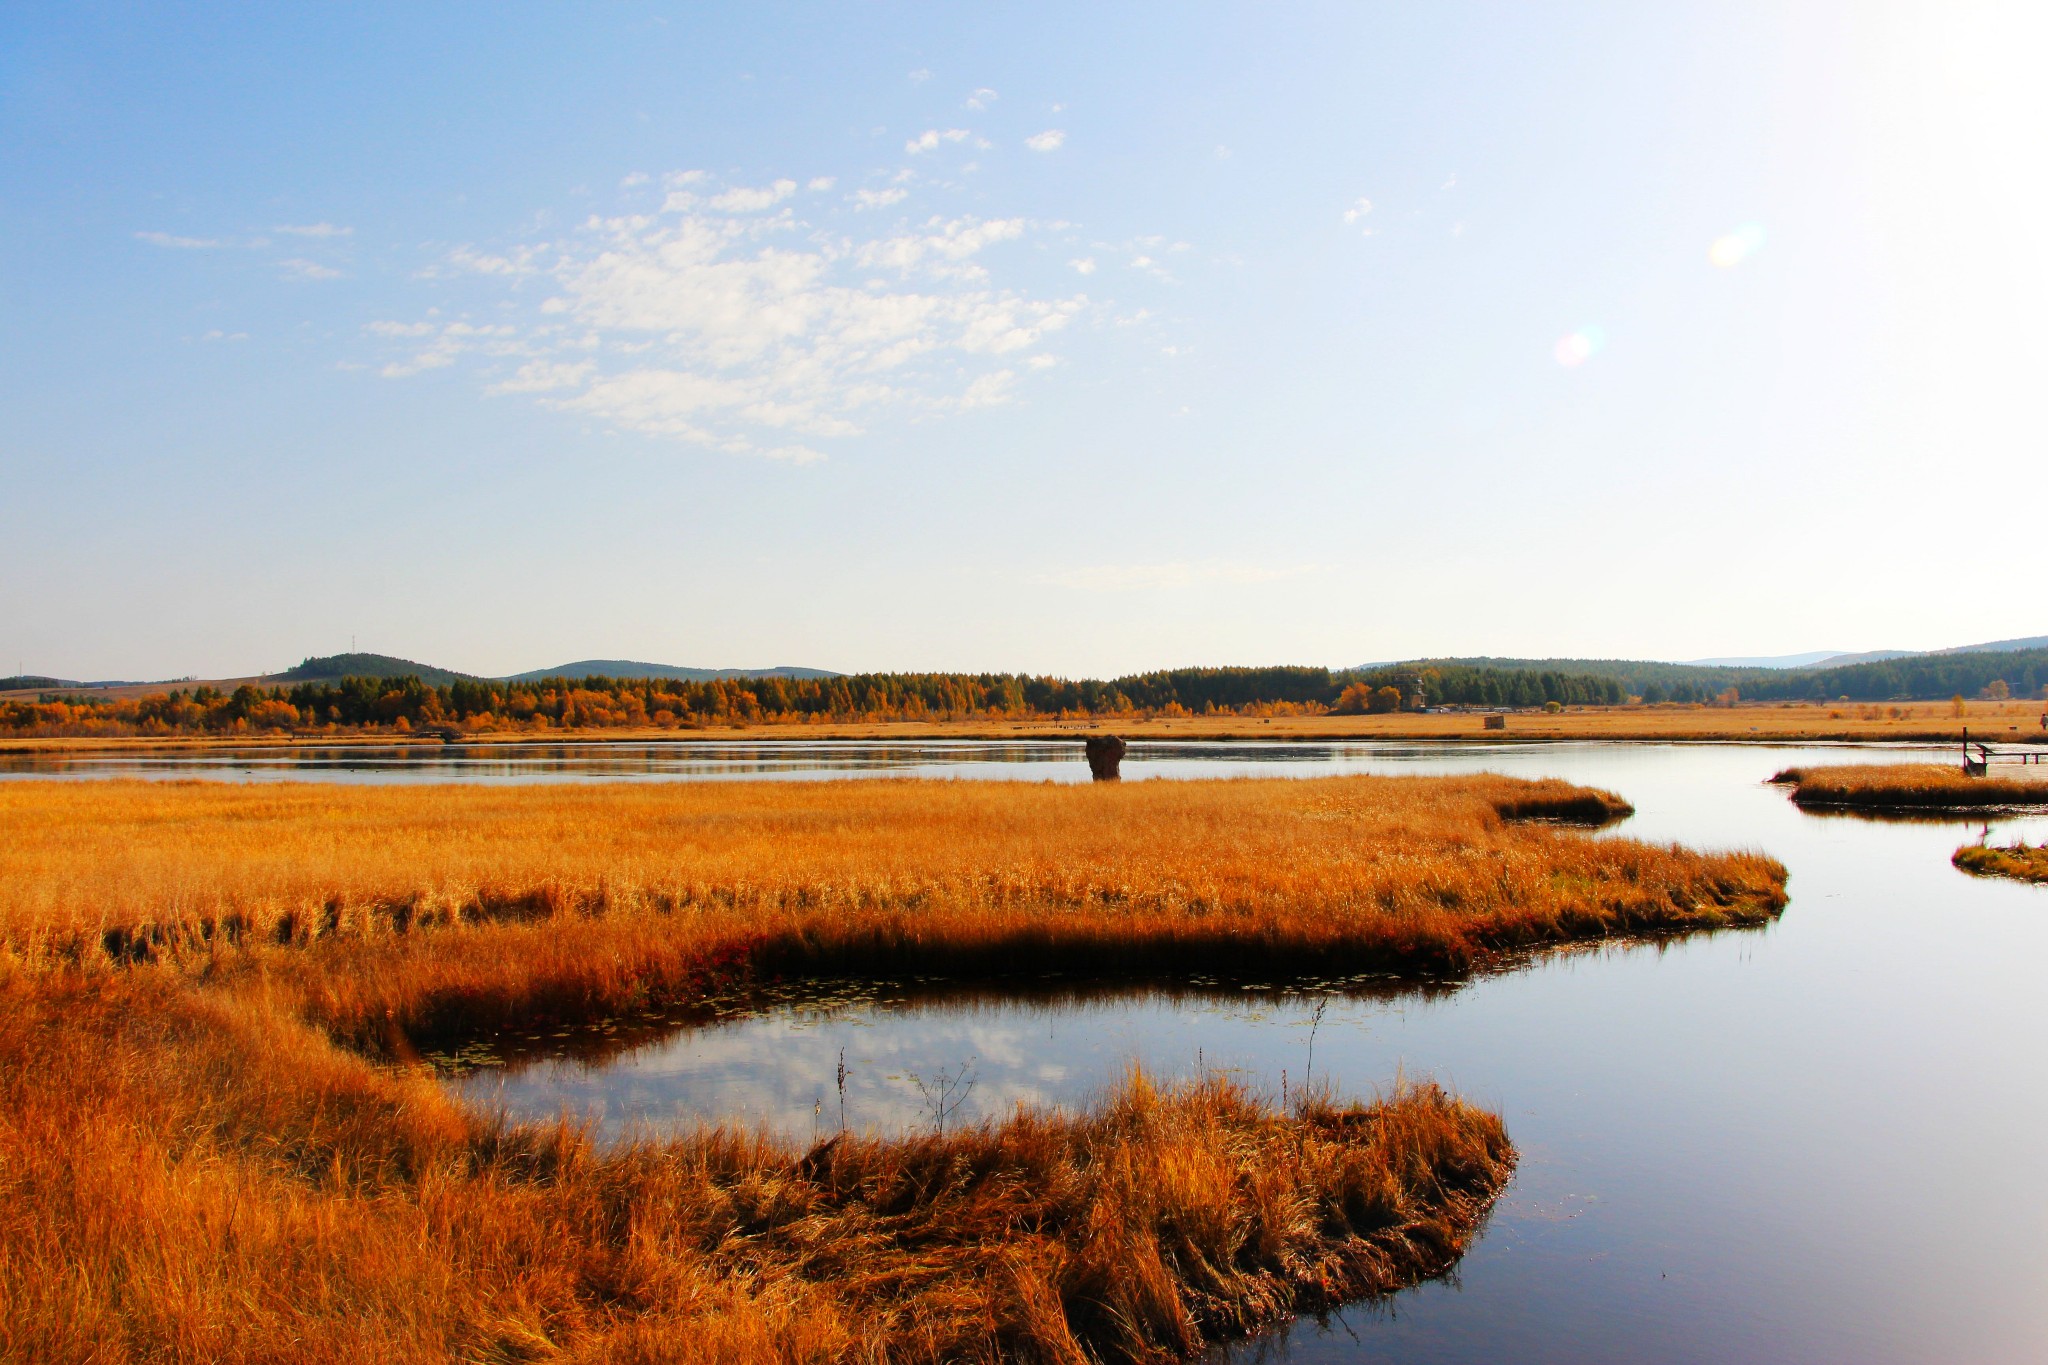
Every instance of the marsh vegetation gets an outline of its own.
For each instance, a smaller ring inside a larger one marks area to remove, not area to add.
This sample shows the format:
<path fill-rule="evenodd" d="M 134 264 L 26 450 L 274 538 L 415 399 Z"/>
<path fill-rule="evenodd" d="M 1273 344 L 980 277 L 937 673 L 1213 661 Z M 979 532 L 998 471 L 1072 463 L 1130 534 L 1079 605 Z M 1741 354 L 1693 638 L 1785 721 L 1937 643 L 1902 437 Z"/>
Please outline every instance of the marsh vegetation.
<path fill-rule="evenodd" d="M 1916 763 L 1912 764 L 1826 766 L 1784 769 L 1771 781 L 1792 787 L 1791 799 L 1802 807 L 1881 811 L 1944 811 L 2048 805 L 2048 767 L 2015 766 L 2008 775 L 1968 775 L 1955 764 Z"/>
<path fill-rule="evenodd" d="M 1564 783 L 1476 778 L 1153 783 L 1097 788 L 918 782 L 436 789 L 27 782 L 0 789 L 0 1185 L 0 1356 L 43 1359 L 664 1359 L 681 1339 L 723 1359 L 1139 1358 L 1177 1354 L 1301 1307 L 1394 1288 L 1449 1266 L 1507 1177 L 1514 1156 L 1497 1119 L 1423 1084 L 1359 1105 L 1297 1088 L 1284 1106 L 1217 1075 L 1162 1088 L 1135 1074 L 1096 1105 L 887 1140 L 848 1133 L 814 1150 L 725 1128 L 602 1148 L 574 1124 L 514 1125 L 463 1109 L 412 1059 L 416 1043 L 689 999 L 764 978 L 943 966 L 958 974 L 1058 963 L 1107 974 L 1350 961 L 1437 975 L 1543 943 L 1762 922 L 1783 904 L 1783 870 L 1766 858 L 1591 838 L 1555 821 L 1596 821 L 1626 808 L 1613 797 Z"/>
<path fill-rule="evenodd" d="M 2032 845 L 2017 842 L 2004 846 L 1984 844 L 1963 846 L 1956 851 L 1952 860 L 1956 867 L 1976 875 L 2003 877 L 2021 881 L 2048 884 L 2048 845 Z"/>

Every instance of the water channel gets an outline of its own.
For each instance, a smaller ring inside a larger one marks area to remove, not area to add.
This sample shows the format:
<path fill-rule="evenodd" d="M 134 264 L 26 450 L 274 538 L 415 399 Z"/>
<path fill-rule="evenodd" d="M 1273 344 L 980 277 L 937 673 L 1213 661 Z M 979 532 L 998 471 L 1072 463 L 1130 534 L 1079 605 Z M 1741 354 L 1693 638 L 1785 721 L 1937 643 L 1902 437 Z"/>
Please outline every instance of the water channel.
<path fill-rule="evenodd" d="M 1233 1361 L 1402 1362 L 2041 1362 L 2048 1354 L 2048 1019 L 2038 965 L 2048 960 L 2048 889 L 1968 877 L 1948 865 L 1952 850 L 1988 829 L 1982 821 L 1884 822 L 1803 814 L 1763 779 L 1790 763 L 1898 761 L 1897 750 L 1754 744 L 1138 744 L 1125 764 L 1128 777 L 1474 771 L 1563 777 L 1620 791 L 1639 813 L 1606 836 L 1764 849 L 1790 866 L 1792 903 L 1776 925 L 1664 945 L 1557 953 L 1502 974 L 1425 990 L 1388 981 L 1203 983 L 1142 990 L 1078 981 L 844 983 L 729 1012 L 634 1022 L 471 1049 L 455 1086 L 471 1103 L 521 1116 L 578 1115 L 611 1136 L 721 1119 L 809 1137 L 842 1124 L 837 1065 L 848 1067 L 842 1120 L 852 1128 L 901 1132 L 934 1122 L 934 1091 L 972 1080 L 954 1122 L 999 1115 L 1016 1103 L 1081 1104 L 1134 1060 L 1164 1075 L 1224 1067 L 1276 1092 L 1307 1074 L 1365 1094 L 1400 1074 L 1431 1077 L 1501 1112 L 1523 1156 L 1519 1172 L 1484 1233 L 1451 1278 L 1280 1331 L 1223 1353 Z M 876 774 L 1078 780 L 1087 775 L 1071 744 L 692 744 L 402 753 L 337 749 L 152 760 L 152 775 L 362 781 L 676 780 Z M 134 775 L 138 759 L 108 755 L 0 760 L 0 776 Z M 2048 818 L 1993 818 L 1990 837 L 2048 838 Z"/>

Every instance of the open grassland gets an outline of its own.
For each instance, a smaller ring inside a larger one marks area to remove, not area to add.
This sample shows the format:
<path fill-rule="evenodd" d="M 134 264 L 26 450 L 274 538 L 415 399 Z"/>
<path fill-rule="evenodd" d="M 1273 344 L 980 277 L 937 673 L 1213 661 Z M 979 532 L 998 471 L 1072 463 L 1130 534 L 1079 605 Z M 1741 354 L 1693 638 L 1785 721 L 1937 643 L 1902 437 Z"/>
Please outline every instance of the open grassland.
<path fill-rule="evenodd" d="M 1959 764 L 1850 765 L 1783 770 L 1772 781 L 1792 786 L 1792 800 L 1805 807 L 1877 811 L 1950 811 L 2048 804 L 2048 766 L 2015 765 L 1996 775 L 1965 775 Z"/>
<path fill-rule="evenodd" d="M 1520 740 L 1958 741 L 1967 726 L 1974 738 L 1992 742 L 2048 742 L 2042 702 L 1971 700 L 1958 716 L 1949 702 L 1863 703 L 1743 703 L 1735 706 L 1679 704 L 1568 707 L 1559 713 L 1515 712 L 1507 717 L 1505 730 L 1485 731 L 1480 713 L 1302 714 L 1266 718 L 1236 715 L 1112 716 L 1089 721 L 1053 717 L 844 723 L 713 724 L 695 728 L 560 728 L 544 731 L 479 730 L 465 736 L 467 742 L 503 744 L 620 743 L 701 739 L 757 741 L 979 739 L 1059 739 L 1093 731 L 1146 740 L 1420 739 L 1513 742 Z M 441 739 L 379 731 L 333 730 L 299 735 L 261 731 L 214 738 L 0 738 L 0 752 L 65 752 L 108 749 L 171 750 L 188 747 L 395 742 L 439 746 Z"/>
<path fill-rule="evenodd" d="M 1958 849 L 1951 860 L 1956 867 L 1976 875 L 1995 876 L 2048 885 L 2048 845 L 2028 845 L 2016 843 L 2008 846 L 1968 845 Z"/>
<path fill-rule="evenodd" d="M 1311 1094 L 1283 1110 L 1218 1077 L 1160 1089 L 1138 1075 L 1084 1114 L 1024 1113 L 982 1128 L 887 1141 L 851 1134 L 808 1152 L 768 1136 L 717 1129 L 603 1150 L 569 1126 L 502 1126 L 463 1109 L 408 1059 L 413 1042 L 549 1017 L 568 1020 L 813 973 L 916 970 L 988 975 L 1053 966 L 1102 974 L 1377 967 L 1451 973 L 1540 944 L 1764 922 L 1784 904 L 1784 870 L 1769 859 L 1597 838 L 1543 819 L 1592 822 L 1626 808 L 1613 797 L 1563 784 L 1476 776 L 1062 786 L 928 782 L 396 788 L 27 782 L 0 787 L 0 1359 L 48 1361 L 1093 1361 L 1174 1358 L 1287 1313 L 1402 1286 L 1451 1266 L 1509 1176 L 1515 1155 L 1496 1118 L 1421 1085 L 1358 1106 Z"/>

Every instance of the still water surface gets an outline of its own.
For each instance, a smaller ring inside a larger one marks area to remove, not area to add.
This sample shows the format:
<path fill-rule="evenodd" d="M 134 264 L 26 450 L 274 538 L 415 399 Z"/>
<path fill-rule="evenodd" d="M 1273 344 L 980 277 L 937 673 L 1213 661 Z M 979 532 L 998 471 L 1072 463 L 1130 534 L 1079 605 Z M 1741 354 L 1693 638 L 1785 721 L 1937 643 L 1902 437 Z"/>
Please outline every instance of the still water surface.
<path fill-rule="evenodd" d="M 611 1134 L 711 1119 L 766 1125 L 802 1138 L 840 1126 L 836 1065 L 845 1056 L 847 1125 L 894 1132 L 929 1124 L 939 1078 L 972 1078 L 959 1118 L 994 1116 L 1015 1103 L 1082 1103 L 1134 1059 L 1168 1075 L 1225 1066 L 1272 1090 L 1313 1077 L 1364 1094 L 1402 1074 L 1433 1077 L 1502 1113 L 1523 1155 L 1515 1182 L 1454 1277 L 1237 1346 L 1230 1356 L 1300 1362 L 2048 1362 L 2048 1028 L 2040 976 L 2048 955 L 2048 889 L 1964 877 L 1946 859 L 1981 823 L 1881 823 L 1802 814 L 1763 779 L 1787 764 L 1897 759 L 1896 751 L 1697 745 L 1144 745 L 1125 762 L 1130 777 L 1379 771 L 1553 775 L 1616 789 L 1639 808 L 1620 836 L 1769 851 L 1792 869 L 1792 903 L 1778 924 L 1665 946 L 1561 954 L 1453 988 L 1291 981 L 1159 992 L 1036 979 L 999 993 L 925 981 L 823 989 L 740 1016 L 517 1041 L 453 1084 L 474 1103 L 524 1116 L 574 1112 Z M 455 745 L 430 759 L 346 750 L 251 753 L 203 775 L 370 781 L 680 779 L 877 773 L 1076 780 L 1086 775 L 1070 744 L 703 744 L 474 752 Z M 62 776 L 133 774 L 136 758 L 66 757 Z M 2048 819 L 1993 820 L 1991 837 L 2048 838 Z M 179 762 L 158 775 L 201 775 Z"/>

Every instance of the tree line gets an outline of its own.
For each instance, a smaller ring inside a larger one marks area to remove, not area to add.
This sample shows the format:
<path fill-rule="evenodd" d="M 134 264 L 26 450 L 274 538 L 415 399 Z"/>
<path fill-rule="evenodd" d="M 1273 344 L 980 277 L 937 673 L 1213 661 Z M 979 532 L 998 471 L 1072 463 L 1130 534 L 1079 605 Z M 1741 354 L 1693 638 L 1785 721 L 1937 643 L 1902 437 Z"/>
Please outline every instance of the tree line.
<path fill-rule="evenodd" d="M 462 678 L 433 684 L 418 677 L 357 677 L 225 690 L 202 685 L 125 698 L 62 692 L 0 703 L 0 732 L 35 735 L 216 734 L 255 731 L 396 730 L 442 727 L 466 730 L 636 727 L 685 728 L 734 724 L 1216 715 L 1271 716 L 1445 705 L 1491 707 L 1753 700 L 1889 700 L 1988 695 L 2037 696 L 2048 683 L 2048 649 L 2010 653 L 1925 656 L 1814 671 L 1695 669 L 1663 664 L 1638 680 L 1619 666 L 1585 672 L 1445 661 L 1350 670 L 1304 667 L 1176 669 L 1099 680 L 1013 674 L 881 673 L 814 678 L 746 677 L 699 680 L 594 677 L 517 681 Z"/>

